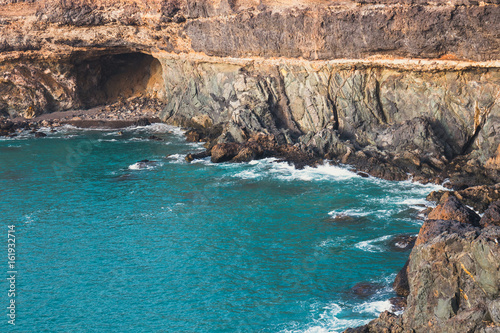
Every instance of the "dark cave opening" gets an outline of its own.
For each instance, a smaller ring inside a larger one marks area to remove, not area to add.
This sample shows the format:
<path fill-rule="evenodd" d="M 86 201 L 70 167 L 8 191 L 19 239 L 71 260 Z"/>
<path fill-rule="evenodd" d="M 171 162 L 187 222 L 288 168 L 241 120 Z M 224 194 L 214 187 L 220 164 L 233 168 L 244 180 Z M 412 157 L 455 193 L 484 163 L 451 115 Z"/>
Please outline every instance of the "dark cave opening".
<path fill-rule="evenodd" d="M 109 104 L 136 97 L 143 97 L 155 99 L 162 99 L 164 90 L 162 66 L 159 60 L 150 55 L 137 52 L 132 53 L 110 54 L 83 60 L 75 63 L 76 77 L 76 94 L 83 108 L 89 108 L 100 105 Z"/>

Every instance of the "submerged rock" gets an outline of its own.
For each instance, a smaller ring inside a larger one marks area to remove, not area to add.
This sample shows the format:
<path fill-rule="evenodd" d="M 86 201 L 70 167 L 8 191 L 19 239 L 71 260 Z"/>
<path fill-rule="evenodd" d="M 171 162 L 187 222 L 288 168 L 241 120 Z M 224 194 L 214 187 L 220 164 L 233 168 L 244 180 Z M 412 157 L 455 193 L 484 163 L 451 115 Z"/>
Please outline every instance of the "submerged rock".
<path fill-rule="evenodd" d="M 165 140 L 161 138 L 154 135 L 152 135 L 148 137 L 149 140 L 158 141 L 163 141 Z"/>
<path fill-rule="evenodd" d="M 350 290 L 350 292 L 358 297 L 365 298 L 372 296 L 378 291 L 384 287 L 381 284 L 369 282 L 360 282 L 353 286 Z"/>
<path fill-rule="evenodd" d="M 416 241 L 417 236 L 409 235 L 397 235 L 399 236 L 392 237 L 388 242 L 391 249 L 391 250 L 396 251 L 407 251 L 412 249 Z"/>

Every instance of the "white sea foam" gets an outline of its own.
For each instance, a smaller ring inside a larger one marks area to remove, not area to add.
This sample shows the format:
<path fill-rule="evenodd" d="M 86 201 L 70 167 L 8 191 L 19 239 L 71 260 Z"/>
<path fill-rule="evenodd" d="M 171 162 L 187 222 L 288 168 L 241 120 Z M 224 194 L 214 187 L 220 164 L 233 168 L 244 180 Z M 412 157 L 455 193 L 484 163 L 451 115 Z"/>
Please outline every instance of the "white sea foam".
<path fill-rule="evenodd" d="M 359 208 L 357 209 L 340 209 L 334 210 L 328 213 L 332 218 L 351 217 L 362 217 L 371 215 L 374 212 L 364 210 Z"/>
<path fill-rule="evenodd" d="M 151 161 L 149 162 L 137 162 L 133 164 L 128 167 L 129 170 L 149 170 L 154 169 L 162 165 L 162 163 L 160 162 L 155 161 Z"/>
<path fill-rule="evenodd" d="M 389 300 L 385 300 L 387 301 L 380 301 L 366 302 L 356 306 L 353 309 L 354 312 L 361 313 L 367 313 L 372 314 L 376 316 L 385 311 L 387 311 L 391 310 L 392 306 Z"/>
<path fill-rule="evenodd" d="M 191 163 L 194 164 L 213 165 L 215 165 L 215 163 L 212 163 L 210 157 L 205 157 L 207 158 L 193 160 Z"/>
<path fill-rule="evenodd" d="M 183 130 L 178 127 L 173 126 L 162 123 L 153 123 L 153 124 L 145 126 L 131 126 L 124 129 L 126 131 L 144 131 L 156 133 L 169 133 L 174 134 L 179 136 L 183 136 L 184 132 Z"/>
<path fill-rule="evenodd" d="M 167 159 L 171 161 L 171 163 L 180 164 L 185 164 L 187 163 L 185 159 L 185 155 L 181 154 L 172 154 L 167 157 Z"/>
<path fill-rule="evenodd" d="M 275 162 L 277 159 L 271 158 L 248 162 L 247 165 L 252 167 L 234 175 L 234 177 L 245 179 L 255 179 L 267 176 L 286 181 L 298 180 L 307 181 L 340 180 L 344 180 L 354 178 L 359 176 L 349 170 L 337 166 L 327 165 L 320 165 L 316 167 L 311 167 L 307 166 L 303 169 L 297 169 L 293 166 L 285 162 Z"/>
<path fill-rule="evenodd" d="M 356 244 L 355 243 L 355 247 L 366 252 L 373 252 L 371 253 L 380 252 L 384 252 L 384 250 L 382 246 L 378 245 L 375 244 L 380 243 L 392 237 L 392 235 L 387 235 L 374 239 L 360 242 Z"/>
<path fill-rule="evenodd" d="M 330 238 L 329 238 L 320 242 L 317 246 L 321 248 L 329 248 L 343 246 L 347 240 L 354 238 L 353 237 L 353 236 L 342 236 L 344 237 Z"/>
<path fill-rule="evenodd" d="M 341 332 L 347 328 L 361 326 L 370 321 L 368 320 L 362 320 L 356 319 L 352 320 L 343 319 L 339 319 L 338 315 L 342 312 L 342 308 L 338 305 L 334 303 L 330 303 L 317 310 L 313 305 L 311 310 L 313 317 L 315 317 L 309 325 L 300 327 L 292 327 L 296 325 L 290 325 L 291 327 L 280 331 L 280 333 L 334 333 Z M 319 315 L 316 313 L 320 311 Z"/>

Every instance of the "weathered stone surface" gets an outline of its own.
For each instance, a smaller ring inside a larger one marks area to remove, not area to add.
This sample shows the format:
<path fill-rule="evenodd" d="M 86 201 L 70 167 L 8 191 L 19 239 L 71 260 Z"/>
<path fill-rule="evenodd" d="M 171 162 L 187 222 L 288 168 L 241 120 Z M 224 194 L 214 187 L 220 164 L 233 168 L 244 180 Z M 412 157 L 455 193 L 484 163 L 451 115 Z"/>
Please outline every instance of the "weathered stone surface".
<path fill-rule="evenodd" d="M 379 318 L 372 321 L 368 324 L 364 326 L 356 328 L 350 328 L 344 331 L 344 333 L 384 333 L 388 332 L 395 333 L 401 333 L 412 332 L 404 328 L 401 317 L 387 311 L 386 311 L 381 314 Z"/>
<path fill-rule="evenodd" d="M 472 207 L 477 211 L 482 213 L 489 207 L 491 203 L 500 200 L 500 184 L 493 185 L 484 185 L 474 186 L 457 191 L 450 192 L 446 191 L 440 191 L 432 192 L 428 195 L 427 200 L 436 202 L 440 201 L 443 195 L 448 195 L 450 194 L 458 198 L 463 203 Z"/>
<path fill-rule="evenodd" d="M 214 146 L 211 151 L 211 161 L 214 163 L 219 163 L 229 161 L 235 157 L 238 153 L 238 151 L 239 145 L 235 143 L 221 143 Z"/>
<path fill-rule="evenodd" d="M 353 286 L 350 290 L 351 293 L 358 297 L 365 298 L 369 297 L 376 293 L 379 290 L 383 288 L 383 286 L 379 284 L 368 282 L 360 282 Z"/>
<path fill-rule="evenodd" d="M 410 293 L 408 300 L 408 307 L 403 315 L 404 325 L 418 332 L 460 332 L 479 331 L 481 327 L 484 328 L 487 321 L 487 305 L 493 300 L 498 299 L 499 275 L 500 262 L 496 259 L 500 253 L 500 249 L 496 241 L 500 234 L 500 227 L 491 227 L 481 230 L 469 224 L 460 223 L 456 221 L 428 220 L 424 225 L 419 235 L 419 239 L 410 257 L 409 273 Z"/>
<path fill-rule="evenodd" d="M 473 211 L 464 205 L 455 197 L 450 195 L 445 200 L 429 213 L 428 219 L 439 220 L 454 220 L 458 221 L 462 223 L 467 223 L 471 224 L 475 226 L 479 226 L 479 221 L 481 218 Z"/>
<path fill-rule="evenodd" d="M 500 226 L 500 201 L 495 201 L 497 202 L 492 203 L 481 218 L 480 222 L 479 222 L 482 227 L 486 227 L 492 225 L 496 226 Z"/>
<path fill-rule="evenodd" d="M 409 290 L 410 288 L 408 280 L 408 273 L 409 259 L 405 264 L 403 268 L 401 270 L 397 275 L 393 284 L 393 288 L 398 296 L 406 297 L 408 296 L 410 292 Z"/>

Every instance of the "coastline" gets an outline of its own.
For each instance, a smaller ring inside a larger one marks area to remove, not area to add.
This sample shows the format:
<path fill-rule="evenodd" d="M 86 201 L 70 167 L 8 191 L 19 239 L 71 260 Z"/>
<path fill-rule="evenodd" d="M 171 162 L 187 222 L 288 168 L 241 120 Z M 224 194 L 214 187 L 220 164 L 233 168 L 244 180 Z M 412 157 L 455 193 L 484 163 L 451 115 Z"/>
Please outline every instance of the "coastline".
<path fill-rule="evenodd" d="M 328 161 L 335 165 L 352 165 L 360 176 L 399 181 L 411 179 L 423 183 L 442 184 L 451 191 L 432 193 L 426 198 L 437 203 L 437 207 L 429 211 L 406 266 L 397 276 L 395 288 L 408 303 L 403 315 L 385 314 L 366 326 L 347 332 L 466 332 L 491 333 L 500 328 L 500 270 L 498 266 L 500 231 L 500 69 L 500 6 L 496 0 L 477 3 L 472 1 L 428 2 L 413 0 L 397 3 L 391 0 L 355 1 L 256 1 L 174 0 L 144 2 L 111 0 L 92 3 L 77 1 L 0 2 L 0 25 L 6 34 L 0 38 L 0 117 L 0 136 L 27 130 L 43 141 L 42 126 L 56 130 L 62 124 L 94 128 L 115 128 L 159 122 L 186 128 L 187 141 L 203 143 L 206 150 L 185 155 L 186 162 L 209 158 L 213 162 L 243 162 L 272 157 L 301 169 Z"/>

